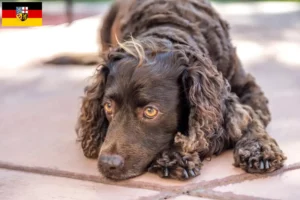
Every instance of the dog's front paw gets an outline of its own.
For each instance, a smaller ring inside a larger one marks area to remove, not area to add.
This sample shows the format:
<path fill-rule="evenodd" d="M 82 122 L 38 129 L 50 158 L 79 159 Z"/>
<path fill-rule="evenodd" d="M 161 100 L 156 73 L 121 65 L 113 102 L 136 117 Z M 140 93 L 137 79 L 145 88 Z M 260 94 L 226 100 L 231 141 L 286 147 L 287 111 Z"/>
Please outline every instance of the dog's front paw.
<path fill-rule="evenodd" d="M 273 139 L 260 139 L 262 140 L 244 141 L 238 142 L 235 148 L 234 153 L 234 157 L 235 161 L 234 166 L 243 168 L 246 172 L 253 173 L 263 173 L 275 171 L 283 166 L 284 161 L 286 158 L 281 150 Z"/>
<path fill-rule="evenodd" d="M 200 170 L 202 165 L 199 157 L 197 153 L 193 154 L 190 154 L 182 156 L 180 153 L 176 152 L 168 151 L 163 151 L 159 157 L 159 158 L 155 159 L 151 165 L 148 169 L 149 172 L 157 173 L 160 177 L 177 179 L 182 180 L 186 180 L 197 176 L 200 175 Z"/>

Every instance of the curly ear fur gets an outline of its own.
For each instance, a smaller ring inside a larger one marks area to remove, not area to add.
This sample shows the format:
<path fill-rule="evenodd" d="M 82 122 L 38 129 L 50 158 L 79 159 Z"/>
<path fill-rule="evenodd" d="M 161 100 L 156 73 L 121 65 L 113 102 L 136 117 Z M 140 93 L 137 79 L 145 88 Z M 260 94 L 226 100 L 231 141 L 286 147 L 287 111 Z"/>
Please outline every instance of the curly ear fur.
<path fill-rule="evenodd" d="M 104 110 L 101 104 L 104 93 L 106 79 L 108 72 L 108 67 L 102 66 L 96 70 L 96 74 L 92 78 L 91 82 L 85 89 L 85 95 L 82 99 L 82 103 L 76 129 L 76 132 L 81 142 L 81 146 L 83 150 L 85 156 L 91 158 L 97 158 L 100 147 L 104 140 L 108 126 L 108 122 L 105 116 Z"/>
<path fill-rule="evenodd" d="M 210 60 L 204 57 L 194 55 L 192 59 L 190 59 L 190 66 L 185 71 L 183 75 L 183 83 L 190 109 L 188 129 L 188 136 L 177 134 L 174 141 L 176 146 L 180 146 L 183 152 L 199 152 L 201 157 L 211 155 L 215 153 L 219 147 L 215 143 L 222 139 L 223 127 L 222 129 L 223 117 L 222 113 L 224 93 L 228 91 L 229 86 L 222 76 L 213 65 Z"/>
<path fill-rule="evenodd" d="M 188 173 L 192 176 L 198 175 L 202 164 L 202 159 L 221 152 L 228 143 L 227 135 L 224 132 L 223 124 L 225 107 L 225 99 L 229 92 L 229 84 L 217 70 L 210 60 L 197 52 L 186 49 L 182 51 L 183 47 L 180 51 L 175 51 L 176 55 L 175 57 L 179 60 L 178 64 L 185 66 L 182 73 L 181 82 L 185 95 L 184 102 L 187 102 L 189 110 L 187 111 L 188 119 L 187 130 L 177 133 L 174 138 L 174 143 L 172 147 L 159 154 L 148 170 L 164 176 L 165 168 L 170 169 L 170 177 L 180 178 L 189 176 Z M 191 169 L 194 173 L 189 173 Z"/>

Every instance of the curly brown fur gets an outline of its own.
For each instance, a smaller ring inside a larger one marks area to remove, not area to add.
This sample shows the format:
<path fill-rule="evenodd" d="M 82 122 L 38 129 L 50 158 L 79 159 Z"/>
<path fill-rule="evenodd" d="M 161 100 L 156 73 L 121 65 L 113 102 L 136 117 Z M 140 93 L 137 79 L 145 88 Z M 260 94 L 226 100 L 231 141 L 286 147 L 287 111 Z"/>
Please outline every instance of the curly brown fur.
<path fill-rule="evenodd" d="M 229 38 L 228 25 L 205 0 L 173 0 L 130 0 L 115 2 L 106 16 L 101 31 L 101 40 L 103 51 L 103 69 L 93 77 L 96 81 L 87 86 L 78 123 L 78 132 L 81 137 L 83 151 L 87 157 L 96 157 L 100 149 L 98 161 L 99 169 L 105 176 L 117 180 L 133 177 L 143 173 L 146 168 L 162 176 L 180 179 L 185 179 L 199 175 L 202 164 L 204 158 L 219 154 L 226 149 L 234 147 L 235 166 L 240 167 L 251 173 L 270 172 L 281 167 L 285 158 L 274 139 L 269 136 L 265 129 L 271 118 L 267 103 L 267 99 L 253 77 L 244 71 Z M 160 116 L 150 120 L 144 119 L 143 113 L 149 104 L 159 106 Z M 109 114 L 103 110 L 104 103 L 111 102 L 113 112 Z"/>
<path fill-rule="evenodd" d="M 268 135 L 265 129 L 263 122 L 260 118 L 260 116 L 255 113 L 252 108 L 248 106 L 244 106 L 244 108 L 248 113 L 250 119 L 248 124 L 243 131 L 243 135 L 237 142 L 234 149 L 234 165 L 241 168 L 250 173 L 258 173 L 271 172 L 282 167 L 283 166 L 283 162 L 286 158 L 283 153 L 280 149 L 276 141 Z"/>
<path fill-rule="evenodd" d="M 107 72 L 107 68 L 101 67 L 97 69 L 97 70 L 91 81 L 90 85 L 85 88 L 85 95 L 82 99 L 82 103 L 76 129 L 76 133 L 77 133 L 81 142 L 81 146 L 83 150 L 85 156 L 91 158 L 97 158 L 101 144 L 103 143 L 106 133 L 108 125 L 107 119 L 105 117 L 104 113 L 103 108 L 101 104 L 103 98 L 105 81 Z"/>

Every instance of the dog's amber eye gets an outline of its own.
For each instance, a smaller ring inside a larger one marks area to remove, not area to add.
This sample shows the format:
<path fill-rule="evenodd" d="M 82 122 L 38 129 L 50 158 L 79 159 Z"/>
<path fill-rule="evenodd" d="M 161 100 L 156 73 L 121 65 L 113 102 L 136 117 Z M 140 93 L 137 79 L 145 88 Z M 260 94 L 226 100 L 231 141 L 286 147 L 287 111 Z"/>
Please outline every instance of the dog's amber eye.
<path fill-rule="evenodd" d="M 104 104 L 104 108 L 107 114 L 112 114 L 113 108 L 112 107 L 112 103 L 108 102 Z"/>
<path fill-rule="evenodd" d="M 152 119 L 153 118 L 158 114 L 158 110 L 152 107 L 147 107 L 144 111 L 144 117 Z"/>

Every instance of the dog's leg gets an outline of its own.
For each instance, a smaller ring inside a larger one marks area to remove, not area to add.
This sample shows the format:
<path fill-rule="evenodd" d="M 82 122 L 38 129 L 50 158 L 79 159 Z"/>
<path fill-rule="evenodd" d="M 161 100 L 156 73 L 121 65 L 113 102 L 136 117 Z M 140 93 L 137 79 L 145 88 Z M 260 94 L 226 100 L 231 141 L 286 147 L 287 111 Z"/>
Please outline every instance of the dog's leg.
<path fill-rule="evenodd" d="M 256 82 L 254 78 L 254 77 L 249 74 L 247 74 L 243 68 L 241 63 L 234 50 L 232 58 L 234 74 L 230 80 L 230 84 L 232 88 L 232 92 L 236 93 L 239 98 L 241 103 L 244 104 L 251 106 L 256 113 L 258 114 L 264 125 L 265 126 L 267 126 L 271 119 L 270 110 L 269 112 L 268 104 L 268 100 L 265 96 L 264 93 L 260 87 Z"/>
<path fill-rule="evenodd" d="M 266 131 L 262 121 L 255 111 L 247 105 L 240 104 L 237 97 L 231 95 L 229 99 L 225 102 L 226 108 L 224 115 L 225 122 L 224 127 L 232 142 L 235 146 L 234 151 L 234 165 L 241 168 L 250 173 L 258 173 L 271 172 L 282 167 L 283 163 L 286 158 L 276 142 Z"/>

